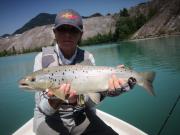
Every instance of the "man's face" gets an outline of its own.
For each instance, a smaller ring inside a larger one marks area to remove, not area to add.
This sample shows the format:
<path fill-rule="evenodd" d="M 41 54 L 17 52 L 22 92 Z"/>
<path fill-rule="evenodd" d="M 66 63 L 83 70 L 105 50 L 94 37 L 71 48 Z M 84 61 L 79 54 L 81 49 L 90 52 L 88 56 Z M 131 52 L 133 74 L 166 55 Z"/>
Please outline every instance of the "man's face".
<path fill-rule="evenodd" d="M 82 32 L 81 32 L 76 28 L 72 26 L 68 25 L 63 25 L 54 30 L 55 37 L 60 48 L 61 49 L 64 51 L 66 51 L 71 50 L 76 48 L 78 42 L 81 38 L 82 36 Z"/>

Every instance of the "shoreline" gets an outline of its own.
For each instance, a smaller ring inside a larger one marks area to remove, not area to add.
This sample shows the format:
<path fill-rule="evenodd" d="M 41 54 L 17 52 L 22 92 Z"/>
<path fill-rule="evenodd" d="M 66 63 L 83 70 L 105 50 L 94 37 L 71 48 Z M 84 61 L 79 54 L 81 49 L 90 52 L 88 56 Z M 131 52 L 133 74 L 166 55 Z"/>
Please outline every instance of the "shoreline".
<path fill-rule="evenodd" d="M 149 37 L 136 39 L 129 39 L 123 41 L 138 41 L 149 40 L 156 39 L 169 37 L 180 36 L 180 32 L 178 33 L 167 35 L 169 34 L 167 34 L 159 36 Z"/>
<path fill-rule="evenodd" d="M 134 42 L 139 41 L 150 40 L 164 38 L 173 37 L 180 36 L 180 32 L 176 32 L 178 33 L 170 34 L 171 35 L 166 34 L 159 36 L 149 37 L 145 38 L 133 39 L 127 39 L 119 42 Z M 12 52 L 8 54 L 4 55 L 0 55 L 0 57 L 14 56 L 24 54 L 36 52 L 40 52 L 36 50 L 38 49 L 37 48 L 33 50 L 28 50 L 27 52 L 19 53 L 15 52 L 17 53 L 12 53 Z M 79 46 L 82 47 L 86 47 L 95 46 L 101 44 L 105 44 L 103 42 L 98 44 L 85 45 Z M 116 43 L 114 42 L 106 42 L 109 43 Z M 115 42 L 118 43 L 118 42 L 119 41 Z"/>

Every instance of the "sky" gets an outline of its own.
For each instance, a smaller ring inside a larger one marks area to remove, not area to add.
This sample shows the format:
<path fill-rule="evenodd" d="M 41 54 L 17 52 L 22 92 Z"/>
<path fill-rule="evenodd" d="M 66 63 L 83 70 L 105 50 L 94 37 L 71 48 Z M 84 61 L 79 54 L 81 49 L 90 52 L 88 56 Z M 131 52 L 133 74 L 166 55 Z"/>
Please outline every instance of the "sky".
<path fill-rule="evenodd" d="M 106 15 L 108 13 L 116 13 L 120 11 L 120 9 L 127 8 L 134 6 L 140 3 L 148 1 L 149 0 L 0 0 L 0 29 L 0 35 L 7 34 L 11 34 L 21 27 L 30 20 L 40 13 L 44 13 L 55 14 L 62 10 L 63 9 L 73 9 L 80 13 L 83 16 L 88 16 L 93 14 L 94 13 L 98 12 L 102 14 L 102 15 Z"/>

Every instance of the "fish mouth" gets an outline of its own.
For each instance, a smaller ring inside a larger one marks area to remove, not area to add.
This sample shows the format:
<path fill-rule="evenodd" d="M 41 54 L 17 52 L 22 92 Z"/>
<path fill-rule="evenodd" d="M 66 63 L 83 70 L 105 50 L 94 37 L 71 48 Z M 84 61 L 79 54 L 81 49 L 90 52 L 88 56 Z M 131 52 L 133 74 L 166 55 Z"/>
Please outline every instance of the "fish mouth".
<path fill-rule="evenodd" d="M 26 84 L 19 84 L 19 87 L 22 88 L 33 89 L 30 87 Z"/>
<path fill-rule="evenodd" d="M 20 88 L 24 89 L 28 89 L 33 90 L 33 88 L 29 86 L 24 84 L 20 84 L 19 87 Z"/>
<path fill-rule="evenodd" d="M 23 79 L 19 81 L 19 88 L 32 89 L 34 88 L 30 87 L 28 83 L 26 83 L 24 79 Z"/>

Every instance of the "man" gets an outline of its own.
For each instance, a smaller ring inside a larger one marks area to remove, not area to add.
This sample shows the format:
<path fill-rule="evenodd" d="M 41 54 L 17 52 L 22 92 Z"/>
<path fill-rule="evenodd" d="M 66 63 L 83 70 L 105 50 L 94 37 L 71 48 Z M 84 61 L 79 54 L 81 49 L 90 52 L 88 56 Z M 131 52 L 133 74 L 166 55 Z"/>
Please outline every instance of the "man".
<path fill-rule="evenodd" d="M 109 81 L 109 92 L 105 93 L 97 93 L 84 95 L 83 98 L 85 102 L 85 106 L 79 106 L 77 103 L 78 96 L 75 90 L 71 89 L 71 84 L 69 83 L 63 84 L 59 86 L 59 91 L 63 91 L 67 98 L 67 102 L 63 102 L 62 100 L 56 98 L 50 91 L 42 92 L 36 92 L 35 97 L 35 101 L 36 103 L 34 111 L 34 122 L 33 126 L 34 128 L 34 132 L 38 135 L 56 135 L 61 134 L 65 135 L 70 134 L 74 135 L 87 134 L 97 134 L 110 135 L 117 134 L 101 120 L 96 116 L 92 108 L 102 100 L 106 96 L 116 96 L 120 94 L 119 92 L 116 92 L 116 89 L 121 89 L 125 82 L 121 79 L 116 78 L 113 74 Z M 81 39 L 83 32 L 83 25 L 81 16 L 77 12 L 73 10 L 64 10 L 57 14 L 55 21 L 55 25 L 53 30 L 55 35 L 56 43 L 54 47 L 43 48 L 41 53 L 38 54 L 35 59 L 34 71 L 39 70 L 43 68 L 54 66 L 69 65 L 80 63 L 86 60 L 91 61 L 91 65 L 95 65 L 95 61 L 92 54 L 86 51 L 79 49 L 77 46 Z"/>

